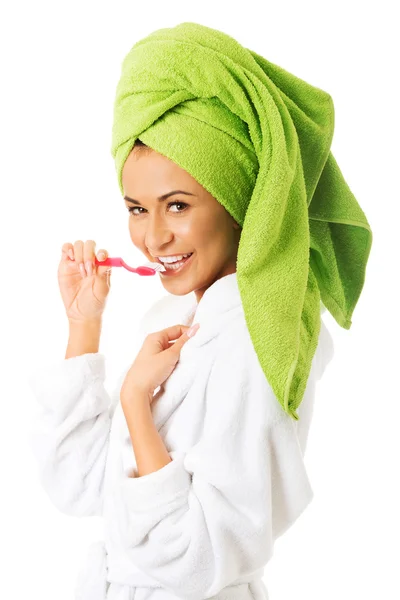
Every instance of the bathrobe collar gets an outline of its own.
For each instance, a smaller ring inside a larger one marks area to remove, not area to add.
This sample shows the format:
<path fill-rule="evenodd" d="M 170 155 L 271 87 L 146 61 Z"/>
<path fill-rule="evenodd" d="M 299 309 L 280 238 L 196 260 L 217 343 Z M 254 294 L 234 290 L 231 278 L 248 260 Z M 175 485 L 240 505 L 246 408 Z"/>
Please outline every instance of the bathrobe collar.
<path fill-rule="evenodd" d="M 158 428 L 164 425 L 168 418 L 173 414 L 177 407 L 183 400 L 194 383 L 195 379 L 199 372 L 199 366 L 207 359 L 199 349 L 218 335 L 224 328 L 229 327 L 229 322 L 243 315 L 243 309 L 236 278 L 236 272 L 223 277 L 214 282 L 206 291 L 198 304 L 194 292 L 188 307 L 186 296 L 184 301 L 186 310 L 181 311 L 180 324 L 189 324 L 194 313 L 193 325 L 199 322 L 200 326 L 195 335 L 185 342 L 180 352 L 180 359 L 174 371 L 162 386 L 163 392 L 162 398 L 153 402 L 151 406 L 154 424 Z"/>
<path fill-rule="evenodd" d="M 185 314 L 182 320 L 182 324 L 189 324 L 192 319 L 192 324 L 200 323 L 200 326 L 194 337 L 190 339 L 190 344 L 186 344 L 182 349 L 200 346 L 217 336 L 230 320 L 243 312 L 243 308 L 237 281 L 237 275 L 236 271 L 217 280 L 207 289 L 198 303 L 193 292 L 191 305 Z"/>

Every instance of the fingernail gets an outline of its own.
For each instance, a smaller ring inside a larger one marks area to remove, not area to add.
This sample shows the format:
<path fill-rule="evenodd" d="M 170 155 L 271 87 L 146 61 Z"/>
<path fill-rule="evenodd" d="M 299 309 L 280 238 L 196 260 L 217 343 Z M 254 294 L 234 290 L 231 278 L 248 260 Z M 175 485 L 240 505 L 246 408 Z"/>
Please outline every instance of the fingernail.
<path fill-rule="evenodd" d="M 73 250 L 71 249 L 69 249 L 68 254 L 72 261 L 73 259 L 74 261 L 74 257 Z"/>
<path fill-rule="evenodd" d="M 84 265 L 84 264 L 82 261 L 80 264 L 79 262 L 79 267 L 81 274 L 82 278 L 86 277 L 86 271 Z"/>
<path fill-rule="evenodd" d="M 105 259 L 105 253 L 103 252 L 99 252 L 98 257 L 99 260 L 102 261 Z"/>
<path fill-rule="evenodd" d="M 197 331 L 200 326 L 198 322 L 197 324 L 191 326 L 187 331 L 188 338 L 194 335 Z"/>
<path fill-rule="evenodd" d="M 88 260 L 85 264 L 86 266 L 86 270 L 88 275 L 91 276 L 93 272 L 92 261 Z"/>

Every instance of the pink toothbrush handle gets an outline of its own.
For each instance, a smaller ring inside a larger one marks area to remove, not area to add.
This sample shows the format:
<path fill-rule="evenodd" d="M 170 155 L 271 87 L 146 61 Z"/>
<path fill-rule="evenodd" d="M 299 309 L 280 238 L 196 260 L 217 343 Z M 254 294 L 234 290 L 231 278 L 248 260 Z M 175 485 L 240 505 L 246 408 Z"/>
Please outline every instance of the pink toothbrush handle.
<path fill-rule="evenodd" d="M 125 263 L 121 257 L 109 257 L 103 261 L 99 261 L 95 256 L 95 264 L 102 266 L 108 266 L 123 267 L 129 271 L 143 276 L 155 275 L 156 273 L 155 269 L 148 267 L 144 266 L 140 266 L 136 268 L 131 267 Z"/>
<path fill-rule="evenodd" d="M 114 266 L 119 267 L 123 266 L 122 261 L 123 260 L 119 257 L 115 257 L 113 258 L 109 257 L 103 261 L 99 261 L 95 256 L 95 261 L 96 265 L 105 266 Z"/>

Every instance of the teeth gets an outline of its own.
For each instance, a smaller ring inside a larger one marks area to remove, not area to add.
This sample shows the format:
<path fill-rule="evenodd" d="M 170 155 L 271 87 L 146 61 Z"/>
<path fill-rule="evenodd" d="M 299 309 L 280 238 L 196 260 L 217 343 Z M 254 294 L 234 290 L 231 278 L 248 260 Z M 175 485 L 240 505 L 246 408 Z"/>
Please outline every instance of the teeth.
<path fill-rule="evenodd" d="M 189 256 L 193 253 L 188 253 L 188 254 L 173 256 L 175 257 L 158 257 L 161 262 L 164 263 L 174 263 L 180 261 L 184 258 Z"/>
<path fill-rule="evenodd" d="M 186 262 L 185 260 L 181 260 L 173 263 L 165 263 L 164 269 L 171 270 L 178 270 Z"/>

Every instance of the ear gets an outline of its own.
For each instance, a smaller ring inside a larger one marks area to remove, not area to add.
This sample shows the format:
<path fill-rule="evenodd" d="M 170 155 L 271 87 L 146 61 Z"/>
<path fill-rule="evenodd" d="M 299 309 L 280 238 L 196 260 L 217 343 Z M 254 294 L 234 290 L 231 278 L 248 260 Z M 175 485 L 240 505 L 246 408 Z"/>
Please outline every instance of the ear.
<path fill-rule="evenodd" d="M 233 228 L 236 229 L 242 229 L 242 228 L 232 217 L 233 224 Z"/>

